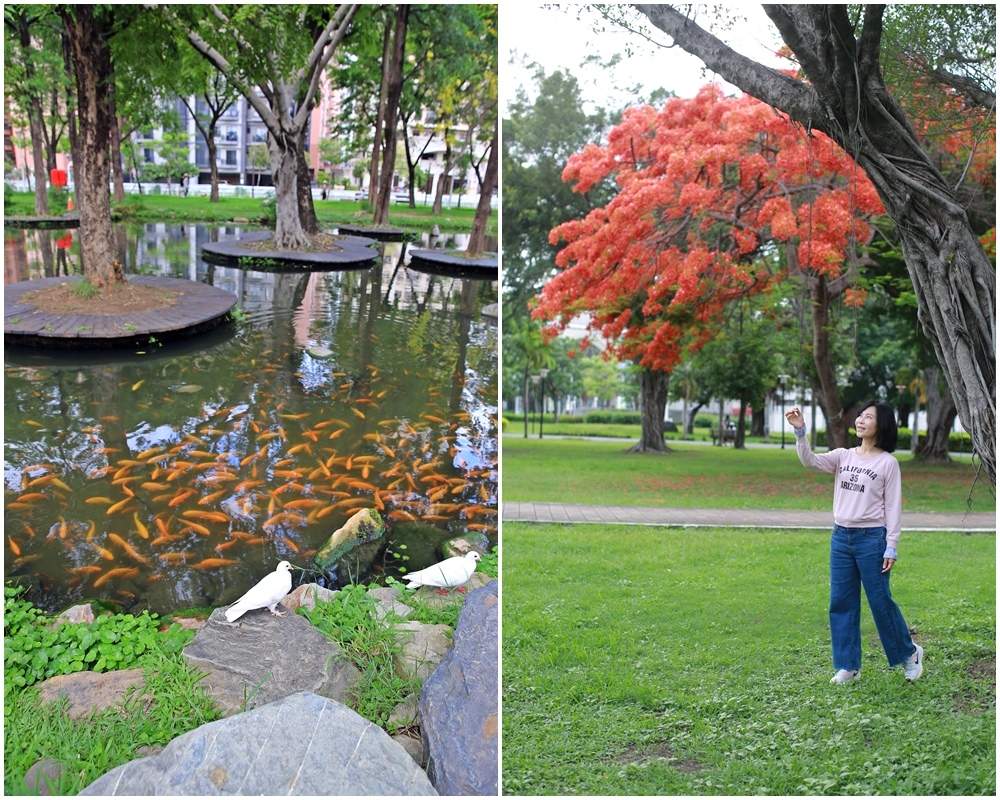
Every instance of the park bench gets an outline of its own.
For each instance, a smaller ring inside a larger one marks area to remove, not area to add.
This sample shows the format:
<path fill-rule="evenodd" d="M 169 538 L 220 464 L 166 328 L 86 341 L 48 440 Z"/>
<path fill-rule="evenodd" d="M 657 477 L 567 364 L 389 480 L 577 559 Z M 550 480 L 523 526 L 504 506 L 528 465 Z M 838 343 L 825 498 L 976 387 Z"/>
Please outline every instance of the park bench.
<path fill-rule="evenodd" d="M 724 428 L 722 443 L 724 447 L 726 441 L 735 442 L 736 434 L 736 430 L 733 428 Z M 710 433 L 713 445 L 720 439 L 720 429 L 713 425 L 710 429 Z"/>

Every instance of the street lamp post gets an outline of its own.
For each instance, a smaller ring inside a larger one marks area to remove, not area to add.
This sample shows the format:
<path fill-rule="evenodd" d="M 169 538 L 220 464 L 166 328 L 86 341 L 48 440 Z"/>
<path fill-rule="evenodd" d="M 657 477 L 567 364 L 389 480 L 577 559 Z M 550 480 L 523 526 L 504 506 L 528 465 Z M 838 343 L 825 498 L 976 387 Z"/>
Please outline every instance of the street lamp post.
<path fill-rule="evenodd" d="M 785 450 L 785 383 L 791 377 L 786 374 L 780 374 L 778 377 L 780 383 L 781 397 L 781 410 L 782 424 L 781 445 L 781 449 Z"/>
<path fill-rule="evenodd" d="M 532 385 L 537 388 L 538 384 L 540 380 L 540 375 L 531 375 L 531 381 Z M 532 425 L 532 431 L 533 429 L 533 424 Z M 527 408 L 526 411 L 527 414 Z M 533 419 L 532 422 L 533 423 Z"/>
<path fill-rule="evenodd" d="M 543 428 L 545 408 L 545 387 L 547 376 L 550 371 L 546 368 L 540 369 L 541 385 L 541 403 L 539 427 L 539 438 L 543 439 Z"/>

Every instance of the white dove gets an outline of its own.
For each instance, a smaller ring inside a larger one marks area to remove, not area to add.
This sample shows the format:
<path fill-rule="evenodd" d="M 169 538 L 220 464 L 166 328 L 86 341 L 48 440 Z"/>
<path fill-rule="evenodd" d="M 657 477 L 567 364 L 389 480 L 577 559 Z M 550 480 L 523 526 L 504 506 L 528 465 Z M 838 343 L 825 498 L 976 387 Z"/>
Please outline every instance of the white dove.
<path fill-rule="evenodd" d="M 462 586 L 470 579 L 481 556 L 477 551 L 471 551 L 462 556 L 452 557 L 423 569 L 404 576 L 407 581 L 407 588 L 413 588 L 419 586 L 429 586 L 451 588 Z"/>
<path fill-rule="evenodd" d="M 291 572 L 293 568 L 289 561 L 282 561 L 277 566 L 274 572 L 268 574 L 231 606 L 225 613 L 226 618 L 230 623 L 236 620 L 248 611 L 267 607 L 276 616 L 283 617 L 285 613 L 276 611 L 276 606 L 291 590 Z"/>

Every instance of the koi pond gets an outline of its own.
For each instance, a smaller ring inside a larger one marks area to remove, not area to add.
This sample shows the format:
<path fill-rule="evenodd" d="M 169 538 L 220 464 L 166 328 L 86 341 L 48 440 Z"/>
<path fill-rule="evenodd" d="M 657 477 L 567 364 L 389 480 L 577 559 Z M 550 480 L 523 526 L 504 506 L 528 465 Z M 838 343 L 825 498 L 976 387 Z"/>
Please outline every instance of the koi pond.
<path fill-rule="evenodd" d="M 437 561 L 442 542 L 476 531 L 497 544 L 498 442 L 497 282 L 417 273 L 406 266 L 406 244 L 381 244 L 374 267 L 348 271 L 266 273 L 212 266 L 199 257 L 200 244 L 240 237 L 239 228 L 161 223 L 117 228 L 121 261 L 128 273 L 142 272 L 201 281 L 232 292 L 238 297 L 237 321 L 186 341 L 111 352 L 4 351 L 5 581 L 29 586 L 27 599 L 52 612 L 91 597 L 115 601 L 123 611 L 165 613 L 179 608 L 230 604 L 281 560 L 309 568 L 315 551 L 360 508 L 376 508 L 388 524 L 387 542 L 369 574 L 349 577 L 364 582 L 419 569 Z M 80 272 L 76 232 L 6 229 L 5 283 Z"/>

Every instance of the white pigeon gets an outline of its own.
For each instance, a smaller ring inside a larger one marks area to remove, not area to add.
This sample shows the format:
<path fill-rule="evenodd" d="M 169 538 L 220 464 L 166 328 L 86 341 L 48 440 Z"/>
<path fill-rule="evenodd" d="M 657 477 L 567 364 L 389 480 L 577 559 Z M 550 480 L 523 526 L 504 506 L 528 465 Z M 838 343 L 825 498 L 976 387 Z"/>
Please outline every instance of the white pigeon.
<path fill-rule="evenodd" d="M 289 561 L 282 561 L 277 566 L 274 572 L 268 574 L 231 606 L 226 610 L 225 615 L 228 621 L 232 623 L 248 611 L 267 607 L 273 615 L 283 617 L 284 613 L 276 610 L 276 606 L 291 590 L 291 572 L 293 568 Z"/>
<path fill-rule="evenodd" d="M 406 575 L 407 588 L 412 588 L 420 586 L 429 586 L 451 588 L 462 586 L 470 579 L 481 556 L 477 551 L 471 551 L 462 556 L 452 557 L 421 570 Z"/>

